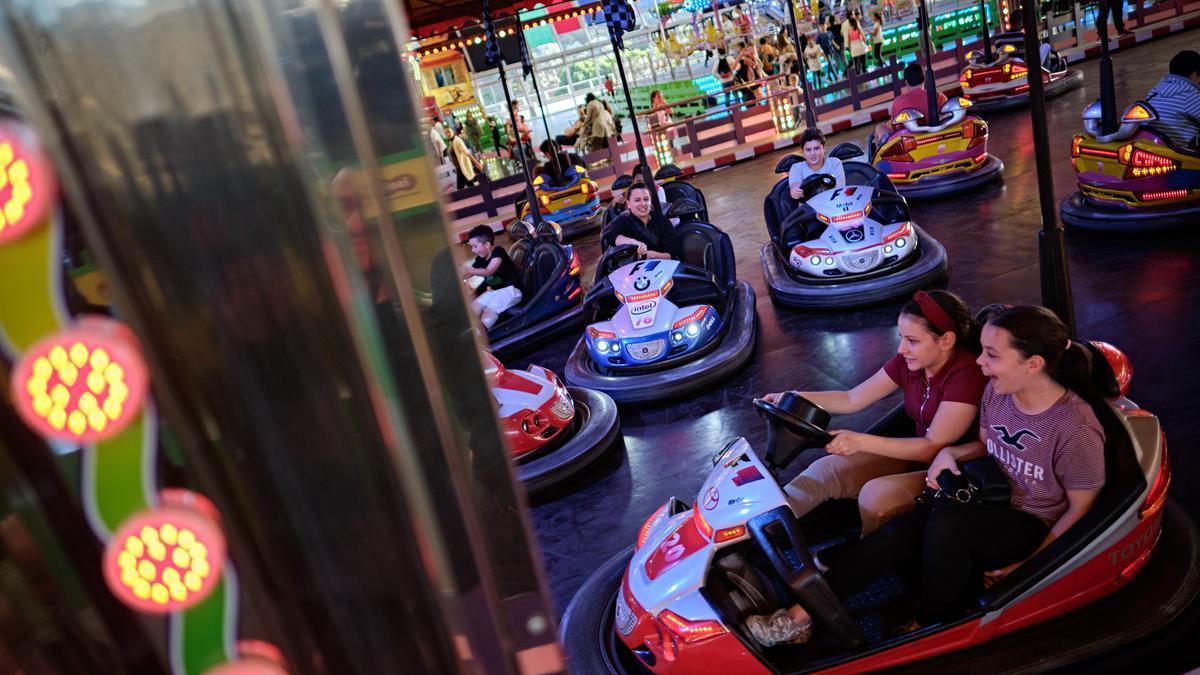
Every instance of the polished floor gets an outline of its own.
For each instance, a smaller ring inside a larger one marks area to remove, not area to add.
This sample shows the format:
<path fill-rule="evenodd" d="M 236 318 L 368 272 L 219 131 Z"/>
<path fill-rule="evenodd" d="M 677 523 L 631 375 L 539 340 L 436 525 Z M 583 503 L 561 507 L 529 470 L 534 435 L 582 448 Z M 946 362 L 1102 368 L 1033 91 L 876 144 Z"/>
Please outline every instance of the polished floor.
<path fill-rule="evenodd" d="M 767 295 L 757 253 L 765 240 L 761 200 L 777 177 L 771 172 L 781 153 L 694 178 L 693 183 L 705 192 L 713 222 L 730 234 L 736 251 L 739 276 L 752 282 L 758 295 L 759 338 L 754 358 L 740 374 L 696 396 L 663 404 L 622 408 L 621 418 L 626 448 L 587 479 L 534 506 L 533 517 L 553 598 L 560 613 L 588 574 L 609 557 L 631 544 L 642 521 L 671 495 L 690 502 L 711 465 L 707 459 L 728 440 L 741 435 L 757 446 L 765 440 L 765 430 L 749 402 L 758 394 L 786 389 L 848 388 L 870 375 L 893 353 L 897 343 L 895 324 L 899 303 L 848 312 L 812 313 L 790 311 L 774 306 Z M 1130 397 L 1160 417 L 1169 441 L 1174 478 L 1171 493 L 1194 518 L 1200 518 L 1200 415 L 1195 414 L 1192 388 L 1200 379 L 1200 364 L 1188 355 L 1199 345 L 1200 317 L 1194 310 L 1200 302 L 1200 234 L 1185 231 L 1121 237 L 1068 233 L 1068 245 L 1079 337 L 1113 342 L 1130 355 L 1135 370 Z M 989 149 L 1006 163 L 1004 182 L 961 197 L 912 205 L 913 218 L 946 246 L 950 260 L 950 287 L 974 306 L 993 302 L 1038 303 L 1040 299 L 1036 236 L 1040 221 L 1031 128 L 1027 110 L 988 116 L 991 127 Z M 1071 134 L 1081 126 L 1080 111 L 1098 95 L 1097 61 L 1079 64 L 1086 76 L 1086 86 L 1048 103 L 1050 135 L 1054 148 L 1054 193 L 1060 200 L 1075 189 L 1068 153 Z M 1118 105 L 1121 109 L 1152 87 L 1176 51 L 1195 47 L 1198 35 L 1193 31 L 1122 51 L 1115 59 Z M 509 365 L 537 363 L 561 372 L 575 338 L 569 338 Z M 834 426 L 860 430 L 895 402 L 889 400 L 857 415 L 835 418 Z M 1200 665 L 1200 654 L 1176 638 L 1165 647 L 1175 656 L 1168 669 Z M 594 236 L 577 243 L 587 262 L 595 263 L 598 245 Z M 865 129 L 834 137 L 830 143 L 863 140 Z M 808 451 L 792 469 L 794 473 L 824 452 Z"/>

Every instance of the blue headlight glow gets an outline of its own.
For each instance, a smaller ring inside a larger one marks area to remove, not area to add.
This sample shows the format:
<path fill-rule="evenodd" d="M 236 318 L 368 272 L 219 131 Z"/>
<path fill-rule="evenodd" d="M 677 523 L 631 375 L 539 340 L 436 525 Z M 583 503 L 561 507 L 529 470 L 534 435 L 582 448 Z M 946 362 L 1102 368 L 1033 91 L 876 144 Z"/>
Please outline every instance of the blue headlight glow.
<path fill-rule="evenodd" d="M 603 352 L 607 352 L 610 346 L 608 341 L 604 340 L 597 340 L 596 343 L 596 347 L 598 351 Z"/>
<path fill-rule="evenodd" d="M 687 325 L 685 329 L 686 334 L 690 337 L 695 337 L 699 331 L 699 327 L 696 322 L 694 322 Z"/>
<path fill-rule="evenodd" d="M 903 248 L 906 246 L 907 242 L 905 238 L 902 237 L 896 240 L 895 245 L 898 248 Z"/>

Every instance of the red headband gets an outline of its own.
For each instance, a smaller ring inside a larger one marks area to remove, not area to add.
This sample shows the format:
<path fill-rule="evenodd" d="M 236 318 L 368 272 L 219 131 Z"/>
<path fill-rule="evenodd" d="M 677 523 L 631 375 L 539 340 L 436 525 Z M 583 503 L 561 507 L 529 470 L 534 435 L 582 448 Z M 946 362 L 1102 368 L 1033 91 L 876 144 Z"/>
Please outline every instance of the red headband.
<path fill-rule="evenodd" d="M 924 316 L 941 335 L 947 332 L 956 332 L 955 323 L 940 305 L 926 291 L 919 291 L 914 294 L 913 299 L 919 306 Z"/>

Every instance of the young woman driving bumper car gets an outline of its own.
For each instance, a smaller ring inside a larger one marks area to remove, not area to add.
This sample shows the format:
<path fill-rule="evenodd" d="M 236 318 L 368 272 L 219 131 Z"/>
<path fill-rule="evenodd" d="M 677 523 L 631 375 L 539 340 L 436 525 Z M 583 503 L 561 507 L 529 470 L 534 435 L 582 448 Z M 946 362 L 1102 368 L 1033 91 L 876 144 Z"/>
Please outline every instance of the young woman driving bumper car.
<path fill-rule="evenodd" d="M 953 97 L 942 106 L 937 121 L 924 126 L 925 116 L 915 109 L 906 109 L 898 112 L 891 120 L 891 133 L 876 147 L 874 134 L 868 138 L 868 153 L 874 166 L 891 180 L 897 192 L 908 199 L 933 199 L 960 193 L 1000 179 L 1003 172 L 1003 161 L 987 152 L 988 125 L 981 119 L 967 112 L 973 103 L 965 97 Z"/>
<path fill-rule="evenodd" d="M 1138 231 L 1195 225 L 1200 219 L 1200 150 L 1179 147 L 1157 129 L 1158 115 L 1152 104 L 1146 101 L 1135 102 L 1122 114 L 1117 130 L 1105 135 L 1101 128 L 1102 112 L 1100 102 L 1095 101 L 1085 109 L 1083 115 L 1085 131 L 1072 137 L 1071 156 L 1079 189 L 1060 203 L 1060 215 L 1067 226 L 1099 231 Z"/>
<path fill-rule="evenodd" d="M 842 161 L 847 187 L 833 188 L 833 179 L 825 174 L 810 175 L 802 185 L 805 195 L 802 202 L 791 198 L 788 178 L 778 181 L 764 200 L 764 218 L 770 239 L 759 251 L 765 282 L 773 300 L 788 307 L 821 309 L 866 305 L 912 294 L 946 276 L 948 265 L 945 247 L 910 220 L 906 200 L 896 193 L 889 178 L 867 163 L 851 159 L 862 154 L 858 147 L 844 142 L 830 153 Z M 776 173 L 786 173 L 799 158 L 790 154 L 778 163 Z"/>
<path fill-rule="evenodd" d="M 691 505 L 673 498 L 647 519 L 630 547 L 599 568 L 578 591 L 561 620 L 563 641 L 572 668 L 588 673 L 796 673 L 838 668 L 861 673 L 939 657 L 943 666 L 969 664 L 985 673 L 1036 666 L 1047 670 L 1119 647 L 1159 629 L 1185 609 L 1200 587 L 1195 526 L 1166 496 L 1170 473 L 1158 419 L 1124 398 L 1110 372 L 1108 399 L 1087 400 L 1104 430 L 1105 483 L 1091 509 L 1060 536 L 980 594 L 962 614 L 905 632 L 893 631 L 905 618 L 888 614 L 886 602 L 912 595 L 901 578 L 883 576 L 865 592 L 842 598 L 833 592 L 810 552 L 822 548 L 828 532 L 854 528 L 854 522 L 831 510 L 795 519 L 778 484 L 786 467 L 805 448 L 828 444 L 828 413 L 790 393 L 774 403 L 755 402 L 769 425 L 764 459 L 741 438 L 728 444 L 712 459 L 713 469 Z M 816 620 L 811 641 L 763 648 L 742 627 L 747 616 L 771 612 L 799 601 Z M 1114 363 L 1127 375 L 1129 363 L 1112 346 L 1081 343 L 1076 347 L 1092 350 L 1097 363 Z M 878 432 L 892 427 L 903 412 L 895 409 L 876 424 Z M 1091 604 L 1091 611 L 1072 611 Z"/>
<path fill-rule="evenodd" d="M 534 365 L 523 371 L 506 369 L 492 354 L 484 353 L 485 374 L 496 402 L 502 431 L 510 446 L 517 476 L 530 495 L 536 495 L 574 479 L 617 444 L 620 436 L 620 425 L 615 402 L 604 393 L 578 387 L 565 387 L 550 370 Z"/>
<path fill-rule="evenodd" d="M 606 392 L 621 404 L 672 398 L 709 385 L 738 370 L 749 358 L 755 345 L 756 321 L 754 291 L 748 282 L 737 280 L 732 245 L 728 236 L 713 225 L 693 219 L 701 205 L 683 197 L 672 204 L 665 217 L 681 220 L 662 241 L 670 242 L 665 252 L 642 245 L 655 259 L 639 260 L 639 245 L 615 245 L 606 251 L 597 266 L 597 279 L 583 301 L 589 326 L 569 357 L 564 373 L 569 383 Z"/>

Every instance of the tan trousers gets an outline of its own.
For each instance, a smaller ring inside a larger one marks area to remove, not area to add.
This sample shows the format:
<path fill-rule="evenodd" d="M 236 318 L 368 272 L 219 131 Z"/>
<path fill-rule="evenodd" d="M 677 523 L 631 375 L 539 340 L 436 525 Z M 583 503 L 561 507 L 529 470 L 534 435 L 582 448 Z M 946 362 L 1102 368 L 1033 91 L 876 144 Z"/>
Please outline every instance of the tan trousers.
<path fill-rule="evenodd" d="M 816 461 L 783 488 L 797 517 L 802 517 L 828 499 L 857 497 L 862 523 L 862 535 L 867 535 L 888 520 L 913 508 L 913 500 L 924 488 L 926 471 L 909 471 L 913 462 L 866 453 L 858 453 L 848 456 L 829 455 Z"/>

